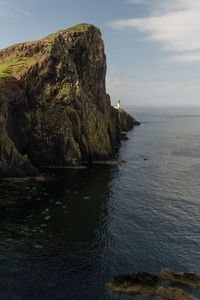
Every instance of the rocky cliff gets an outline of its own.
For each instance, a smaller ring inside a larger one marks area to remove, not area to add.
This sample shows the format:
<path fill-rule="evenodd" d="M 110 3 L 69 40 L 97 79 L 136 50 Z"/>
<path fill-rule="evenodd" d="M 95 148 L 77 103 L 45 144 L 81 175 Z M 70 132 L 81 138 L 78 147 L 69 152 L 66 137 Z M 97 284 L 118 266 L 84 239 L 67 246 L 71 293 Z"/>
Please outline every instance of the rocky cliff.
<path fill-rule="evenodd" d="M 114 109 L 110 103 L 110 99 L 105 90 L 106 60 L 104 52 L 104 46 L 99 29 L 90 24 L 82 24 L 63 30 L 48 36 L 42 40 L 14 45 L 0 51 L 0 176 L 30 176 L 38 174 L 37 167 L 48 165 L 65 165 L 95 160 L 104 160 L 112 157 L 120 141 L 120 131 L 129 129 L 138 124 L 134 119 L 123 111 Z"/>

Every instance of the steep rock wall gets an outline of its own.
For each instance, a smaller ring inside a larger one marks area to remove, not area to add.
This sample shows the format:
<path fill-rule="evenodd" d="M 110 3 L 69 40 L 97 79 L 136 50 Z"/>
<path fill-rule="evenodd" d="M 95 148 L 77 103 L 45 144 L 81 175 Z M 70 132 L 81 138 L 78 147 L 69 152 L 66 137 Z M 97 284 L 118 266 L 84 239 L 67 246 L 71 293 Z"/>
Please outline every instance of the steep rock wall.
<path fill-rule="evenodd" d="M 81 24 L 51 35 L 39 41 L 19 44 L 0 51 L 0 175 L 21 176 L 38 174 L 36 167 L 47 165 L 64 165 L 86 161 L 107 159 L 113 156 L 120 142 L 120 131 L 130 129 L 138 123 L 130 116 L 122 111 L 118 111 L 111 106 L 110 99 L 105 90 L 106 60 L 104 52 L 104 46 L 99 29 L 90 24 Z"/>

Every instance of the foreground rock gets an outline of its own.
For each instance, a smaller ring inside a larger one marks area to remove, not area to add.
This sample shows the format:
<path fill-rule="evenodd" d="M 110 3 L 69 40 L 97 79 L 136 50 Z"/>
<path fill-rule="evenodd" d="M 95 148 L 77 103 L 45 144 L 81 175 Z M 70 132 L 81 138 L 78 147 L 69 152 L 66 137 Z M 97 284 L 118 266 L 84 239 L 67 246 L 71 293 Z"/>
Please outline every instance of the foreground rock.
<path fill-rule="evenodd" d="M 107 287 L 114 292 L 125 294 L 134 295 L 140 294 L 146 296 L 158 296 L 168 300 L 192 300 L 196 299 L 183 290 L 182 289 L 169 287 L 164 285 L 164 281 L 169 281 L 173 283 L 182 284 L 186 285 L 192 288 L 200 287 L 200 275 L 196 275 L 193 273 L 184 273 L 174 274 L 168 270 L 164 269 L 159 273 L 154 273 L 156 274 L 145 272 L 132 273 L 125 275 L 120 275 L 113 278 L 112 281 L 107 284 Z"/>
<path fill-rule="evenodd" d="M 161 280 L 166 281 L 166 280 L 171 282 L 171 283 L 184 285 L 188 287 L 193 289 L 198 288 L 200 288 L 200 274 L 196 274 L 192 272 L 173 273 L 168 269 L 163 269 L 162 268 L 161 273 L 156 273 L 156 274 Z"/>
<path fill-rule="evenodd" d="M 38 175 L 37 167 L 44 166 L 54 166 L 79 165 L 83 161 L 104 160 L 113 158 L 115 151 L 119 148 L 121 131 L 127 131 L 138 124 L 136 120 L 122 110 L 118 111 L 111 106 L 110 98 L 105 89 L 106 60 L 104 52 L 104 46 L 99 29 L 90 24 L 82 24 L 58 32 L 38 41 L 14 45 L 0 51 L 0 176 L 29 176 Z"/>

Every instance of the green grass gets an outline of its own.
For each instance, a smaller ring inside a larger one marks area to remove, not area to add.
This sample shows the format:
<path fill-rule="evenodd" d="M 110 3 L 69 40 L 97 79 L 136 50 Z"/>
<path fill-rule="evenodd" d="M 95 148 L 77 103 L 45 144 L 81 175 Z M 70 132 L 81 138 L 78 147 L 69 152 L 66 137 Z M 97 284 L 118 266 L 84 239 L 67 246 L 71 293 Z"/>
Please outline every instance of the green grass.
<path fill-rule="evenodd" d="M 24 69 L 34 64 L 34 59 L 29 57 L 22 57 L 9 62 L 6 62 L 2 64 L 0 64 L 0 79 L 5 79 L 12 76 L 17 75 L 19 75 L 23 73 Z"/>
<path fill-rule="evenodd" d="M 20 58 L 16 58 L 15 46 L 26 45 L 33 45 L 42 41 L 48 41 L 47 47 L 48 51 L 50 51 L 54 43 L 55 38 L 61 33 L 68 32 L 86 32 L 92 25 L 94 29 L 95 28 L 93 25 L 82 23 L 84 24 L 79 24 L 69 28 L 62 30 L 61 30 L 56 33 L 50 35 L 40 40 L 17 44 L 12 46 L 13 47 L 13 51 L 11 51 L 9 55 L 5 55 L 5 59 L 3 63 L 0 62 L 0 79 L 6 79 L 13 76 L 16 77 L 22 75 L 25 70 L 25 69 L 29 67 L 35 63 L 35 58 L 33 57 L 23 57 L 24 54 L 22 49 L 19 50 Z M 2 49 L 0 52 L 5 52 L 6 54 L 6 49 Z"/>
<path fill-rule="evenodd" d="M 86 32 L 90 26 L 93 26 L 95 28 L 94 26 L 89 24 L 83 23 L 84 24 L 79 24 L 72 27 L 70 27 L 66 29 L 60 30 L 57 32 L 49 35 L 39 40 L 32 41 L 21 43 L 16 44 L 10 47 L 13 47 L 13 50 L 15 46 L 26 45 L 33 45 L 42 41 L 49 41 L 48 50 L 52 50 L 51 49 L 53 45 L 54 40 L 60 33 L 67 32 Z M 8 76 L 8 73 L 5 72 L 3 76 L 4 76 L 4 78 Z M 8 48 L 3 48 L 5 49 L 1 49 L 0 52 L 4 51 Z M 1 65 L 0 67 L 0 74 L 1 72 Z"/>
<path fill-rule="evenodd" d="M 0 67 L 0 78 L 4 79 L 5 78 L 9 77 L 10 75 L 9 63 L 3 63 L 5 64 L 1 64 Z"/>
<path fill-rule="evenodd" d="M 88 28 L 92 25 L 88 24 L 82 23 L 84 24 L 79 24 L 75 26 L 68 28 L 65 30 L 63 31 L 76 32 L 84 32 L 88 30 Z"/>

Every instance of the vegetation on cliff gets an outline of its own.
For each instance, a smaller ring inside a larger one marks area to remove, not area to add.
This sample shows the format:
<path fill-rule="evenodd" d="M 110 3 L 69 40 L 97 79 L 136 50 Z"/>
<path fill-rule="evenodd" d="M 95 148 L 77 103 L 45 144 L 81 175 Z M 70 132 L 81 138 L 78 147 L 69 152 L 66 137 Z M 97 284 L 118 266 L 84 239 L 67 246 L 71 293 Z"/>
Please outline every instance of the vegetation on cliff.
<path fill-rule="evenodd" d="M 105 90 L 106 60 L 104 52 L 104 46 L 99 29 L 92 25 L 86 24 L 81 24 L 48 36 L 42 40 L 14 45 L 0 51 L 0 114 L 1 120 L 0 127 L 0 175 L 20 176 L 31 175 L 37 172 L 33 166 L 78 164 L 82 161 L 102 160 L 112 157 L 120 141 L 120 131 L 130 129 L 138 123 L 130 116 L 123 111 L 117 111 L 110 105 L 110 99 Z"/>

